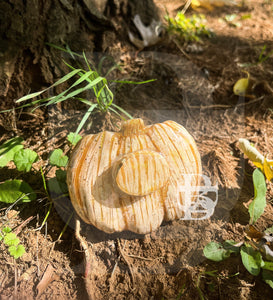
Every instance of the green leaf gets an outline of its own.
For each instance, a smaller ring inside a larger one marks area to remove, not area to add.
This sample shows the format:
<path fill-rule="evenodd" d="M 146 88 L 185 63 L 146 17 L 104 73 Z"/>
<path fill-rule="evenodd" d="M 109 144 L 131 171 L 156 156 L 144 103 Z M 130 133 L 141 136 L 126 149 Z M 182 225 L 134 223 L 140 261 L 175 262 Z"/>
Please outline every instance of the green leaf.
<path fill-rule="evenodd" d="M 66 171 L 60 170 L 56 170 L 56 177 L 52 178 L 48 181 L 48 188 L 50 192 L 53 192 L 59 194 L 64 194 L 68 192 L 68 188 L 66 182 Z"/>
<path fill-rule="evenodd" d="M 235 241 L 231 240 L 226 240 L 225 242 L 224 240 L 223 247 L 224 249 L 229 251 L 230 253 L 234 253 L 238 254 L 240 251 L 240 247 L 234 246 L 236 243 Z"/>
<path fill-rule="evenodd" d="M 82 136 L 78 134 L 73 133 L 75 132 L 70 132 L 67 137 L 67 139 L 74 147 L 82 138 Z"/>
<path fill-rule="evenodd" d="M 16 246 L 18 245 L 20 241 L 18 237 L 17 239 L 17 235 L 14 233 L 7 233 L 4 238 L 4 243 L 8 246 Z"/>
<path fill-rule="evenodd" d="M 12 231 L 13 230 L 9 227 L 7 226 L 3 228 L 2 231 L 7 234 L 8 233 Z"/>
<path fill-rule="evenodd" d="M 254 224 L 257 220 L 263 213 L 266 206 L 266 193 L 267 191 L 265 179 L 263 174 L 261 170 L 259 169 L 255 169 L 253 173 L 254 194 L 254 198 L 250 205 L 248 210 L 250 215 L 250 224 Z"/>
<path fill-rule="evenodd" d="M 55 149 L 51 154 L 49 160 L 50 164 L 56 166 L 61 167 L 65 167 L 68 161 L 68 157 L 65 155 L 63 153 L 62 149 Z"/>
<path fill-rule="evenodd" d="M 19 171 L 28 172 L 31 170 L 32 164 L 38 160 L 38 156 L 36 152 L 30 149 L 22 149 L 15 153 L 14 158 L 14 162 L 16 166 Z"/>
<path fill-rule="evenodd" d="M 15 137 L 7 141 L 0 146 L 0 167 L 2 167 L 6 166 L 8 162 L 12 161 L 16 152 L 23 148 L 23 145 L 21 145 L 23 139 L 19 137 Z"/>
<path fill-rule="evenodd" d="M 264 269 L 268 270 L 273 271 L 273 262 L 271 261 L 264 261 L 264 263 L 262 267 Z"/>
<path fill-rule="evenodd" d="M 262 273 L 262 277 L 265 282 L 273 289 L 273 272 L 268 270 L 263 270 Z"/>
<path fill-rule="evenodd" d="M 16 246 L 11 246 L 9 247 L 9 251 L 10 255 L 14 257 L 16 259 L 17 259 L 22 256 L 25 252 L 25 247 L 22 245 L 20 244 Z"/>
<path fill-rule="evenodd" d="M 250 245 L 246 244 L 242 246 L 240 252 L 243 264 L 250 274 L 257 276 L 260 272 L 261 265 L 263 264 L 262 256 L 260 252 L 253 249 Z"/>
<path fill-rule="evenodd" d="M 24 202 L 28 202 L 32 201 L 36 199 L 36 195 L 32 189 L 26 182 L 19 180 L 10 180 L 8 181 L 3 182 L 5 183 L 0 184 L 0 202 L 11 203 L 13 203 L 19 199 L 21 199 L 23 203 Z"/>
<path fill-rule="evenodd" d="M 218 262 L 223 260 L 229 257 L 231 252 L 228 250 L 224 249 L 224 247 L 219 243 L 213 242 L 209 242 L 205 247 L 203 251 L 204 256 L 210 260 Z"/>

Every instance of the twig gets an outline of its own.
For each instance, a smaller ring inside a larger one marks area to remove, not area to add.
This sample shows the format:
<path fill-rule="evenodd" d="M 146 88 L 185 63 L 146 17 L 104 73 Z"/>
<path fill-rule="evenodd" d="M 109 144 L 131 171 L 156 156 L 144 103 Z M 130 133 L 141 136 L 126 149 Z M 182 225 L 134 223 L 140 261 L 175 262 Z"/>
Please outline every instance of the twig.
<path fill-rule="evenodd" d="M 181 52 L 187 59 L 191 61 L 191 59 L 189 55 L 185 53 L 185 52 L 182 48 L 178 42 L 175 38 L 170 39 L 172 40 Z"/>
<path fill-rule="evenodd" d="M 119 261 L 120 261 L 121 255 L 119 255 L 116 261 L 112 271 L 111 274 L 110 278 L 112 278 L 114 274 Z M 123 247 L 125 247 L 126 241 L 124 245 Z"/>
<path fill-rule="evenodd" d="M 216 104 L 214 105 L 209 105 L 205 106 L 201 105 L 202 106 L 195 106 L 189 105 L 187 106 L 191 109 L 202 109 L 200 110 L 206 109 L 221 108 L 232 108 L 232 106 L 230 105 L 226 105 Z"/>
<path fill-rule="evenodd" d="M 22 229 L 25 225 L 26 225 L 32 220 L 36 217 L 32 216 L 30 217 L 24 221 L 21 225 L 18 226 L 15 232 L 16 235 L 18 235 L 18 234 Z"/>
<path fill-rule="evenodd" d="M 201 110 L 207 109 L 220 108 L 218 109 L 225 108 L 230 108 L 234 107 L 235 108 L 248 105 L 259 101 L 263 100 L 264 96 L 262 96 L 260 97 L 247 102 L 240 103 L 234 106 L 230 105 L 219 104 L 203 106 L 198 106 L 186 105 L 191 109 L 203 109 Z"/>
<path fill-rule="evenodd" d="M 152 261 L 155 259 L 147 258 L 143 257 L 134 255 L 126 254 L 125 253 L 126 256 L 139 259 L 148 261 Z"/>
<path fill-rule="evenodd" d="M 188 9 L 191 4 L 191 0 L 188 0 L 184 6 L 184 7 L 181 12 L 182 14 L 186 14 L 185 13 Z"/>
<path fill-rule="evenodd" d="M 13 258 L 14 262 L 14 299 L 17 299 L 17 285 L 18 281 L 17 270 L 16 260 L 14 259 Z"/>
<path fill-rule="evenodd" d="M 234 107 L 236 108 L 240 106 L 245 106 L 256 102 L 260 101 L 264 99 L 264 96 L 261 96 L 261 97 L 254 99 L 248 102 L 244 102 L 237 105 Z"/>
<path fill-rule="evenodd" d="M 37 256 L 37 275 L 39 278 L 40 274 L 39 259 L 39 249 L 38 236 L 38 232 L 36 232 L 36 242 Z"/>
<path fill-rule="evenodd" d="M 86 279 L 89 274 L 91 267 L 91 259 L 88 244 L 82 236 L 81 236 L 80 232 L 81 230 L 80 221 L 77 216 L 76 218 L 75 225 L 75 236 L 83 250 L 84 250 L 85 258 L 85 269 L 84 276 Z"/>
<path fill-rule="evenodd" d="M 133 288 L 135 285 L 135 280 L 133 271 L 131 265 L 126 258 L 124 253 L 123 251 L 125 247 L 127 241 L 125 241 L 123 248 L 122 250 L 120 239 L 116 240 L 118 241 L 119 250 L 121 255 L 125 262 L 128 266 L 130 272 L 129 273 L 131 274 L 132 284 Z"/>

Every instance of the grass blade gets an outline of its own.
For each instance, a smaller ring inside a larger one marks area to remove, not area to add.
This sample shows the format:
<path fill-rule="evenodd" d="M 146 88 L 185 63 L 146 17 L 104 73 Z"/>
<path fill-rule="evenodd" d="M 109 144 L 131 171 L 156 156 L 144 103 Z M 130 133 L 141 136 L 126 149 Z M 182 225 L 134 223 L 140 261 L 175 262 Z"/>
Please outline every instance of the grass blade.
<path fill-rule="evenodd" d="M 66 81 L 82 70 L 80 69 L 75 69 L 66 75 L 49 87 L 41 91 L 29 94 L 20 98 L 21 99 L 16 100 L 16 103 L 22 102 L 30 99 L 36 97 L 41 94 L 53 87 L 58 85 Z"/>
<path fill-rule="evenodd" d="M 75 133 L 76 136 L 80 131 L 86 122 L 92 112 L 97 106 L 97 104 L 93 104 L 93 105 L 89 107 L 89 108 L 85 114 L 77 128 L 76 132 Z"/>
<path fill-rule="evenodd" d="M 93 81 L 86 86 L 82 88 L 80 88 L 68 94 L 64 97 L 59 97 L 61 94 L 56 97 L 58 99 L 54 101 L 53 101 L 54 99 L 48 103 L 47 102 L 46 106 L 50 105 L 54 103 L 55 104 L 66 100 L 70 98 L 72 98 L 77 95 L 83 92 L 84 91 L 89 89 L 95 85 L 103 79 L 102 77 L 99 77 Z"/>
<path fill-rule="evenodd" d="M 133 119 L 133 117 L 127 112 L 117 105 L 113 103 L 112 104 L 111 106 L 113 106 L 124 114 L 130 119 Z"/>
<path fill-rule="evenodd" d="M 81 57 L 83 56 L 79 54 L 70 50 L 71 49 L 66 49 L 61 47 L 54 44 L 48 43 L 45 44 L 47 45 L 58 50 L 60 50 L 64 52 L 69 53 L 72 57 L 71 53 L 76 56 Z"/>
<path fill-rule="evenodd" d="M 122 80 L 111 80 L 109 81 L 117 83 L 130 84 L 143 84 L 155 81 L 158 79 L 150 79 L 150 80 L 135 82 L 137 81 Z"/>

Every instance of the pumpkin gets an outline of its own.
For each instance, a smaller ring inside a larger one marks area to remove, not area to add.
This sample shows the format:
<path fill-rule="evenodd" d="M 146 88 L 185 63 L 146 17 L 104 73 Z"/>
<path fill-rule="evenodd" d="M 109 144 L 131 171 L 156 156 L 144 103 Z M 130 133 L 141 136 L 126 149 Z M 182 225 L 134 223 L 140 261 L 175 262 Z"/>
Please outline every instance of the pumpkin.
<path fill-rule="evenodd" d="M 200 156 L 193 138 L 184 127 L 173 121 L 168 121 L 144 127 L 143 119 L 132 119 L 123 123 L 120 132 L 112 132 L 106 131 L 83 137 L 72 152 L 67 169 L 67 182 L 70 196 L 73 206 L 82 220 L 108 233 L 117 232 L 127 230 L 143 234 L 156 230 L 161 224 L 163 220 L 168 221 L 183 217 L 184 213 L 195 199 L 198 191 L 199 179 L 201 172 L 201 163 Z"/>

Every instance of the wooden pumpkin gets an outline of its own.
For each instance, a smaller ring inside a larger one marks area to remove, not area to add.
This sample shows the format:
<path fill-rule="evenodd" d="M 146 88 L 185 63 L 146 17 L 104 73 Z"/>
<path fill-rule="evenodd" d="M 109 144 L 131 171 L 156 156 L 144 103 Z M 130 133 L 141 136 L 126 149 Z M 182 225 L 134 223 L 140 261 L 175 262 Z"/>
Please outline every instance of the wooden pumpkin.
<path fill-rule="evenodd" d="M 132 119 L 124 123 L 120 132 L 113 132 L 105 131 L 100 133 L 85 136 L 74 149 L 70 159 L 67 171 L 67 180 L 71 201 L 78 215 L 86 222 L 108 233 L 117 232 L 127 230 L 143 234 L 150 232 L 158 228 L 163 220 L 173 220 L 183 217 L 184 212 L 191 204 L 195 200 L 201 172 L 201 163 L 200 156 L 192 136 L 180 125 L 173 121 L 169 121 L 145 127 L 142 119 Z M 193 191 L 187 199 L 188 191 Z"/>

